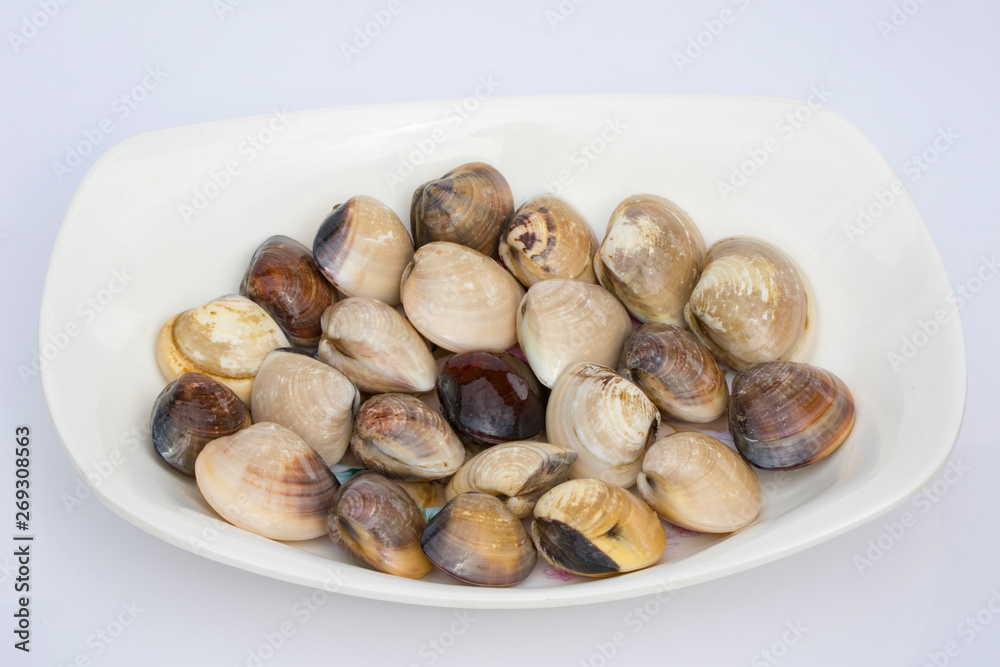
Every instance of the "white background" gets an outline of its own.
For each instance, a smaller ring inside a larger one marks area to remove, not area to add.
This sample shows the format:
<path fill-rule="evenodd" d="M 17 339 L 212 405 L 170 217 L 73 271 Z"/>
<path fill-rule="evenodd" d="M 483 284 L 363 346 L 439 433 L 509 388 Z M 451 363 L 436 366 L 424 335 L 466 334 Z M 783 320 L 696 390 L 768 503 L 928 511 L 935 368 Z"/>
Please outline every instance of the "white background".
<path fill-rule="evenodd" d="M 470 611 L 463 635 L 450 637 L 456 611 L 332 596 L 305 619 L 294 607 L 312 591 L 221 565 L 168 545 L 120 519 L 92 498 L 68 510 L 63 500 L 79 483 L 52 433 L 37 377 L 21 377 L 37 348 L 38 303 L 51 247 L 73 193 L 96 156 L 129 136 L 164 127 L 274 111 L 469 96 L 480 76 L 493 76 L 501 95 L 638 92 L 722 93 L 803 97 L 821 83 L 833 94 L 827 104 L 861 128 L 897 170 L 934 236 L 954 286 L 965 285 L 1000 248 L 996 122 L 1000 96 L 1000 8 L 986 0 L 900 2 L 895 15 L 892 0 L 813 2 L 774 0 L 562 3 L 566 20 L 553 24 L 559 1 L 399 2 L 400 11 L 365 48 L 347 58 L 342 49 L 386 2 L 273 2 L 244 0 L 227 12 L 209 0 L 157 3 L 69 2 L 36 30 L 24 26 L 39 9 L 38 0 L 7 0 L 0 11 L 4 135 L 0 161 L 0 258 L 4 308 L 0 398 L 4 452 L 18 424 L 30 424 L 34 434 L 33 650 L 29 656 L 12 649 L 12 557 L 0 551 L 0 664 L 14 665 L 246 665 L 265 637 L 289 621 L 294 632 L 264 665 L 349 664 L 403 665 L 770 664 L 759 652 L 786 638 L 796 643 L 776 648 L 782 665 L 913 665 L 932 664 L 997 665 L 1000 654 L 1000 614 L 970 633 L 959 625 L 991 603 L 1000 609 L 1000 462 L 998 456 L 997 332 L 1000 279 L 986 282 L 961 311 L 968 348 L 970 378 L 966 420 L 951 460 L 967 471 L 925 512 L 910 502 L 876 521 L 804 552 L 753 570 L 680 591 L 637 629 L 634 611 L 645 599 L 539 611 Z M 53 165 L 107 116 L 115 127 L 81 165 L 58 179 Z M 908 510 L 917 521 L 872 567 L 859 568 L 857 560 Z M 167 76 L 125 118 L 111 104 L 141 82 L 147 67 L 160 67 Z M 0 514 L 12 513 L 13 452 L 0 455 Z M 908 162 L 949 130 L 958 137 L 925 171 Z M 115 623 L 125 604 L 142 611 L 110 646 L 95 634 Z M 702 32 L 703 51 L 680 68 L 674 60 Z M 596 651 L 619 631 L 628 641 L 608 660 Z M 726 8 L 732 21 L 711 39 L 706 27 Z M 431 647 L 432 640 L 452 644 L 442 655 Z"/>

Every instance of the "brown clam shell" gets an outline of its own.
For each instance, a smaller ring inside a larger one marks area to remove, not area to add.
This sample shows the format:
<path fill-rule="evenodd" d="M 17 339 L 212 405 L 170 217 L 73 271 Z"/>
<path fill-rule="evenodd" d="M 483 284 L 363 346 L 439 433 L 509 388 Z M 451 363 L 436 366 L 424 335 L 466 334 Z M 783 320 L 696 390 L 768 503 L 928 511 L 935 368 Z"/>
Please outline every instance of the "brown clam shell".
<path fill-rule="evenodd" d="M 739 453 L 751 464 L 761 469 L 784 470 L 798 468 L 815 462 L 827 456 L 840 446 L 852 430 L 855 419 L 855 406 L 852 394 L 842 380 L 832 373 L 813 365 L 791 362 L 767 362 L 754 365 L 736 375 L 733 381 L 729 410 L 729 429 Z"/>
<path fill-rule="evenodd" d="M 573 206 L 555 195 L 547 194 L 532 198 L 519 207 L 500 235 L 499 253 L 506 266 L 526 288 L 540 281 L 558 278 L 571 279 L 593 284 L 597 282 L 593 267 L 593 258 L 598 246 L 597 240 L 590 226 Z"/>
<path fill-rule="evenodd" d="M 447 241 L 470 247 L 490 257 L 496 256 L 501 229 L 514 213 L 513 197 L 509 184 L 497 169 L 486 163 L 474 162 L 461 165 L 443 175 L 418 187 L 413 194 L 410 217 L 412 235 L 417 248 L 434 241 Z"/>
<path fill-rule="evenodd" d="M 282 329 L 293 345 L 310 349 L 316 349 L 322 332 L 320 319 L 326 308 L 336 301 L 335 292 L 317 268 L 311 251 L 304 245 L 286 236 L 277 235 L 269 238 L 255 251 L 240 287 L 240 293 L 255 302 L 267 311 Z"/>

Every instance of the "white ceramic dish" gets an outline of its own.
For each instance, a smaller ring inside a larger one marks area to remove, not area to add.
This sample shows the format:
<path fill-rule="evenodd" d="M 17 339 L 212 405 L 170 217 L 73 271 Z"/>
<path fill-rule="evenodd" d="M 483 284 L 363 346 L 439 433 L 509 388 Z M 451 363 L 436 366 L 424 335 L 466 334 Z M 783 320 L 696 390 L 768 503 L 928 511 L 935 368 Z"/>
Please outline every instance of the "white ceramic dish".
<path fill-rule="evenodd" d="M 429 102 L 309 111 L 206 123 L 139 135 L 109 150 L 88 173 L 68 211 L 52 255 L 41 307 L 40 348 L 48 361 L 41 375 L 46 399 L 65 452 L 102 502 L 129 521 L 166 541 L 218 561 L 281 579 L 370 598 L 462 607 L 537 607 L 576 604 L 643 595 L 727 575 L 791 554 L 850 529 L 893 508 L 925 485 L 944 464 L 956 439 L 964 410 L 966 367 L 962 330 L 943 266 L 921 217 L 884 158 L 858 129 L 831 111 L 787 99 L 686 96 L 572 96 Z M 819 306 L 819 335 L 812 360 L 844 378 L 859 404 L 857 424 L 848 441 L 829 459 L 790 474 L 761 474 L 766 502 L 756 523 L 733 536 L 697 536 L 673 530 L 662 562 L 650 569 L 610 579 L 565 581 L 543 564 L 519 587 L 496 590 L 461 585 L 438 573 L 416 582 L 354 566 L 326 538 L 298 544 L 275 542 L 246 533 L 215 518 L 191 481 L 178 478 L 155 460 L 148 438 L 148 412 L 163 384 L 152 354 L 155 333 L 170 315 L 236 289 L 254 248 L 269 235 L 283 233 L 310 245 L 316 229 L 332 205 L 360 192 L 379 197 L 406 219 L 412 188 L 462 162 L 490 161 L 508 177 L 518 203 L 548 187 L 561 192 L 589 218 L 600 238 L 613 207 L 627 195 L 646 191 L 673 199 L 690 213 L 709 243 L 727 235 L 752 234 L 775 242 L 797 259 L 810 276 Z M 719 181 L 737 185 L 723 198 Z M 858 225 L 859 206 L 872 212 Z"/>

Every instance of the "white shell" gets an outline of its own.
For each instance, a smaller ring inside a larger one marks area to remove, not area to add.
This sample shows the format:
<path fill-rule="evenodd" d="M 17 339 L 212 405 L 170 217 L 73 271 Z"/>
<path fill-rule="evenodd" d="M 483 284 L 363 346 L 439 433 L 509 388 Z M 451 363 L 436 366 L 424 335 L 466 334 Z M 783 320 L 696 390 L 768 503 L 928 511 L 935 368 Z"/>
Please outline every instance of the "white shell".
<path fill-rule="evenodd" d="M 423 393 L 433 389 L 437 374 L 437 365 L 426 342 L 412 326 L 397 310 L 378 300 L 362 297 L 351 297 L 334 304 L 323 313 L 321 320 L 323 333 L 318 350 L 318 358 L 346 375 L 360 390 L 369 393 L 406 392 Z"/>
<path fill-rule="evenodd" d="M 277 424 L 263 422 L 255 424 L 232 435 L 216 439 L 207 444 L 195 461 L 195 474 L 198 487 L 205 499 L 221 516 L 234 525 L 262 536 L 278 540 L 307 540 L 326 534 L 326 517 L 331 509 L 338 484 L 318 455 L 293 431 Z"/>
<path fill-rule="evenodd" d="M 338 463 L 347 450 L 352 432 L 354 417 L 358 410 L 360 401 L 358 390 L 343 374 L 311 356 L 288 350 L 275 350 L 268 355 L 258 372 L 251 397 L 251 412 L 255 421 L 276 423 L 291 429 L 319 454 L 328 466 Z"/>
<path fill-rule="evenodd" d="M 493 260 L 470 248 L 450 242 L 433 242 L 419 248 L 414 255 L 413 261 L 404 272 L 401 283 L 402 302 L 407 316 L 413 326 L 430 341 L 452 352 L 463 352 L 487 349 L 505 350 L 516 343 L 516 311 L 525 291 L 514 277 Z"/>
<path fill-rule="evenodd" d="M 549 398 L 546 419 L 547 438 L 553 443 L 575 450 L 579 456 L 570 473 L 571 478 L 593 478 L 627 488 L 635 483 L 647 445 L 653 440 L 659 425 L 659 411 L 639 388 L 609 368 L 596 364 L 583 362 L 571 367 L 559 378 Z"/>
<path fill-rule="evenodd" d="M 279 326 L 263 308 L 245 297 L 233 295 L 219 298 L 174 316 L 160 329 L 156 345 L 157 362 L 165 379 L 169 382 L 188 372 L 197 372 L 209 376 L 227 386 L 248 405 L 255 375 L 266 356 L 274 349 L 289 346 L 289 342 Z"/>
<path fill-rule="evenodd" d="M 517 333 L 518 341 L 532 370 L 541 383 L 551 388 L 563 372 L 577 362 L 588 361 L 611 367 L 616 365 L 625 341 L 632 331 L 631 321 L 627 312 L 617 299 L 602 287 L 573 280 L 552 279 L 533 284 L 522 300 L 517 312 Z"/>

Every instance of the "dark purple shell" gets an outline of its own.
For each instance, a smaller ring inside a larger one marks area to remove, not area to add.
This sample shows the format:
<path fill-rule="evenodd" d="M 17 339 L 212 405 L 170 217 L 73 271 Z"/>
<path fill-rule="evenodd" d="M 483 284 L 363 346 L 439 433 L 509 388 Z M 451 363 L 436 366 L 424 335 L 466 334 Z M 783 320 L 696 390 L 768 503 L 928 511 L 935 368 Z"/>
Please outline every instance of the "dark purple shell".
<path fill-rule="evenodd" d="M 312 251 L 304 245 L 288 237 L 277 235 L 266 240 L 255 252 L 241 284 L 240 293 L 260 305 L 278 324 L 294 345 L 312 349 L 316 348 L 322 333 L 320 319 L 323 313 L 334 301 L 333 290 L 315 264 Z"/>
<path fill-rule="evenodd" d="M 182 474 L 193 477 L 195 460 L 206 444 L 212 440 L 235 433 L 251 424 L 250 413 L 246 406 L 229 388 L 210 377 L 197 373 L 187 373 L 166 386 L 155 400 L 151 418 L 151 436 L 155 451 L 167 464 Z"/>
<path fill-rule="evenodd" d="M 480 444 L 491 445 L 504 442 L 529 439 L 538 434 L 545 426 L 545 413 L 548 391 L 537 379 L 527 364 L 506 352 L 478 351 L 455 355 L 446 364 L 436 382 L 436 389 L 444 416 L 457 431 Z"/>

